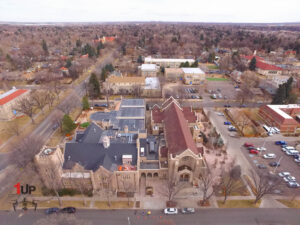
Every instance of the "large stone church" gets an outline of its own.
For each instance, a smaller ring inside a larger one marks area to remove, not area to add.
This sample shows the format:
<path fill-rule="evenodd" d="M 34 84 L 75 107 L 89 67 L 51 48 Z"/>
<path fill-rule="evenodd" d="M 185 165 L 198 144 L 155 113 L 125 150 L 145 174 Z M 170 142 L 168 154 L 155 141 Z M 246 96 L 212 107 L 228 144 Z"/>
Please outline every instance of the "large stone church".
<path fill-rule="evenodd" d="M 125 126 L 118 129 L 116 126 L 116 118 L 106 116 L 103 120 L 91 121 L 91 125 L 83 131 L 77 131 L 73 138 L 70 142 L 65 143 L 63 147 L 50 147 L 44 146 L 40 153 L 36 155 L 35 160 L 36 163 L 46 186 L 50 188 L 53 183 L 50 178 L 56 176 L 56 181 L 60 181 L 61 187 L 72 188 L 77 188 L 80 183 L 95 193 L 109 188 L 117 193 L 128 192 L 134 193 L 139 191 L 141 177 L 150 177 L 154 179 L 168 179 L 174 182 L 186 182 L 192 184 L 198 183 L 200 174 L 206 169 L 205 159 L 203 157 L 203 147 L 195 142 L 199 135 L 199 127 L 200 123 L 195 112 L 190 108 L 183 108 L 175 99 L 171 97 L 160 106 L 155 104 L 151 110 L 151 131 L 146 131 L 142 125 L 139 130 L 136 125 L 132 125 L 132 129 L 128 129 L 129 124 L 141 124 L 141 118 L 135 118 L 134 116 L 138 111 L 141 116 L 141 111 L 145 110 L 145 105 L 144 100 L 138 99 L 126 100 L 126 104 L 121 102 L 121 106 L 109 113 L 119 115 L 119 110 L 123 110 L 121 114 L 126 115 L 126 119 L 120 122 Z M 113 128 L 106 125 L 113 122 Z M 137 106 L 138 110 L 133 109 Z"/>

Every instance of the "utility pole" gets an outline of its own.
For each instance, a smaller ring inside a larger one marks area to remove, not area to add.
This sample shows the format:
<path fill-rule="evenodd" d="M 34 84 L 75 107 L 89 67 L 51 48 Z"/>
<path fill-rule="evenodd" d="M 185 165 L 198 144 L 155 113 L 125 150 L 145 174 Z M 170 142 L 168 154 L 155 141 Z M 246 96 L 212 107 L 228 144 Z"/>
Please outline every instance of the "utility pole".
<path fill-rule="evenodd" d="M 282 158 L 282 156 L 281 156 L 278 161 L 276 167 L 275 167 L 273 172 L 275 175 L 275 173 L 277 169 L 280 164 L 280 162 Z"/>

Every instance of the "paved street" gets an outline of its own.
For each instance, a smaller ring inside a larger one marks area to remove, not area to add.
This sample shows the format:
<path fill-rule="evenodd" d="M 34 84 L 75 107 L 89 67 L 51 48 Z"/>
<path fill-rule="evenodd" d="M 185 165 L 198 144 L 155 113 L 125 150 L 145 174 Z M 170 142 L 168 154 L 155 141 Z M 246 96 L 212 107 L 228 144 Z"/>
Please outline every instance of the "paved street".
<path fill-rule="evenodd" d="M 101 224 L 106 225 L 141 225 L 139 224 L 148 225 L 157 225 L 164 221 L 173 221 L 173 224 L 178 225 L 206 225 L 210 224 L 219 225 L 292 225 L 299 225 L 300 217 L 300 210 L 294 209 L 201 209 L 196 211 L 196 213 L 191 215 L 185 215 L 181 214 L 177 215 L 163 215 L 161 211 L 152 211 L 152 215 L 148 216 L 143 216 L 141 211 L 137 211 L 137 215 L 133 210 L 116 210 L 112 211 L 98 210 L 78 210 L 75 216 L 82 220 L 89 220 L 95 225 Z M 38 219 L 46 216 L 43 211 L 38 210 L 37 213 L 31 210 L 25 213 L 21 212 L 0 212 L 0 217 L 1 225 L 31 225 Z"/>

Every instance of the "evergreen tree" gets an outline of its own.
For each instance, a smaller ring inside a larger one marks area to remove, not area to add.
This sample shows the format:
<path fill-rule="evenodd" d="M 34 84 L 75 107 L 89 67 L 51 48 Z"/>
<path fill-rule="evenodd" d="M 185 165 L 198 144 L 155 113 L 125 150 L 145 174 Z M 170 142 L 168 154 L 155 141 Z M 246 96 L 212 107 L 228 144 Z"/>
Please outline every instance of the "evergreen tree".
<path fill-rule="evenodd" d="M 91 46 L 91 45 L 87 44 L 83 47 L 82 52 L 83 55 L 88 54 L 88 55 L 90 58 L 96 55 L 95 49 Z"/>
<path fill-rule="evenodd" d="M 62 129 L 65 134 L 68 134 L 69 133 L 76 128 L 76 124 L 73 121 L 68 114 L 65 114 L 62 120 Z"/>
<path fill-rule="evenodd" d="M 83 110 L 88 110 L 90 108 L 88 100 L 88 97 L 86 96 L 85 95 L 82 99 L 82 106 Z"/>
<path fill-rule="evenodd" d="M 76 47 L 79 48 L 82 46 L 82 43 L 80 39 L 79 39 L 77 40 L 76 41 Z"/>
<path fill-rule="evenodd" d="M 139 63 L 143 63 L 144 62 L 141 55 L 139 55 L 137 61 Z"/>
<path fill-rule="evenodd" d="M 43 39 L 42 42 L 42 47 L 45 53 L 48 53 L 48 49 L 46 41 Z"/>
<path fill-rule="evenodd" d="M 209 63 L 213 63 L 215 59 L 215 54 L 216 53 L 213 52 L 209 53 L 208 61 Z"/>
<path fill-rule="evenodd" d="M 198 60 L 194 60 L 196 61 L 190 66 L 193 67 L 197 68 L 198 66 Z"/>
<path fill-rule="evenodd" d="M 100 85 L 95 73 L 92 73 L 90 78 L 89 81 L 89 96 L 93 98 L 99 98 L 101 93 L 100 92 Z"/>
<path fill-rule="evenodd" d="M 297 99 L 293 93 L 292 92 L 292 87 L 293 77 L 290 77 L 286 83 L 279 85 L 279 87 L 276 92 L 275 96 L 273 97 L 272 104 L 284 104 L 295 103 Z"/>
<path fill-rule="evenodd" d="M 66 62 L 65 68 L 66 66 L 66 68 L 70 68 L 72 65 L 71 59 L 68 59 Z"/>
<path fill-rule="evenodd" d="M 253 71 L 256 69 L 256 57 L 253 57 L 250 62 L 249 67 L 250 70 Z"/>

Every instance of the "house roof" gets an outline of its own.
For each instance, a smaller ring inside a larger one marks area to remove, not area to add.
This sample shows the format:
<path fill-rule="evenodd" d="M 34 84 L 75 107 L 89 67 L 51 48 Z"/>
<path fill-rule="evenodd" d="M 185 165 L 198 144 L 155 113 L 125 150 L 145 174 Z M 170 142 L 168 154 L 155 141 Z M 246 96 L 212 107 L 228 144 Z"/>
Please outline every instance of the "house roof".
<path fill-rule="evenodd" d="M 257 61 L 263 61 L 265 60 L 261 57 L 256 55 L 241 55 L 241 57 L 248 60 L 252 60 L 253 57 L 255 57 Z"/>
<path fill-rule="evenodd" d="M 3 105 L 9 102 L 23 94 L 29 90 L 20 89 L 16 89 L 14 88 L 9 91 L 4 93 L 5 94 L 0 95 L 0 105 Z"/>
<path fill-rule="evenodd" d="M 256 67 L 263 70 L 273 70 L 280 71 L 284 70 L 282 68 L 275 65 L 268 64 L 260 61 L 257 61 L 256 63 Z"/>

